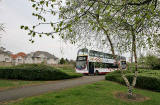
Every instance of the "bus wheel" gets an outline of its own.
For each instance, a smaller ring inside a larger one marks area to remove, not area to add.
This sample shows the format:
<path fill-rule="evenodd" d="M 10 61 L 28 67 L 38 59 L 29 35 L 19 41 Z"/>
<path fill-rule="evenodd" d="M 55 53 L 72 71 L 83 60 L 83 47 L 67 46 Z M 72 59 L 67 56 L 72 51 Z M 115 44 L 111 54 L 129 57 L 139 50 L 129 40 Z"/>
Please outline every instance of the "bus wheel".
<path fill-rule="evenodd" d="M 99 75 L 99 73 L 97 69 L 95 73 L 97 75 Z"/>

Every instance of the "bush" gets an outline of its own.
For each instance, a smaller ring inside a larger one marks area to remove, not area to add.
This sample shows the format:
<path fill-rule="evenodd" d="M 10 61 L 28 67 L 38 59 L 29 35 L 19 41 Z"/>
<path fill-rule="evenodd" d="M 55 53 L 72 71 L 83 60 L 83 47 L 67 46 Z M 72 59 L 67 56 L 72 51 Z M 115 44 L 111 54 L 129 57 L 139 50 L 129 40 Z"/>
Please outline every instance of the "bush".
<path fill-rule="evenodd" d="M 156 69 L 156 70 L 160 69 L 160 60 L 157 56 L 153 55 L 146 55 L 148 56 L 143 56 L 139 58 L 138 62 L 139 68 L 150 69 Z"/>
<path fill-rule="evenodd" d="M 41 64 L 25 64 L 23 65 L 22 65 L 11 67 L 0 68 L 0 78 L 11 79 L 29 80 L 53 80 L 66 79 L 70 78 L 79 77 L 79 75 L 70 75 L 57 69 L 50 66 L 45 65 Z"/>
<path fill-rule="evenodd" d="M 66 62 L 64 58 L 61 58 L 59 63 L 61 64 L 65 64 Z"/>
<path fill-rule="evenodd" d="M 155 91 L 160 91 L 160 72 L 156 70 L 149 70 L 151 71 L 145 70 L 140 70 L 139 74 L 137 78 L 136 86 L 135 87 L 146 89 L 152 90 Z M 125 81 L 123 80 L 119 71 L 115 71 L 115 72 L 110 73 L 106 75 L 105 79 L 108 80 L 117 82 L 121 84 L 125 85 Z M 130 83 L 132 82 L 133 78 L 133 73 L 128 73 L 130 72 L 126 71 L 126 75 Z"/>

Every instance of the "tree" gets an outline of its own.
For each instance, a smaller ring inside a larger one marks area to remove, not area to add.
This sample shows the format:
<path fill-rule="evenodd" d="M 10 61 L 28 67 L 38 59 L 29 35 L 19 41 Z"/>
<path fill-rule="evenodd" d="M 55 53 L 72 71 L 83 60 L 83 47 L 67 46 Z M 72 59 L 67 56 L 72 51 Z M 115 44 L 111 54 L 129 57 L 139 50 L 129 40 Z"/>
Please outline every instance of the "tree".
<path fill-rule="evenodd" d="M 123 3 L 119 6 L 124 9 L 120 9 L 119 11 L 119 8 L 113 7 L 111 8 L 115 8 L 112 13 L 114 13 L 114 11 L 120 13 L 115 15 L 114 21 L 116 22 L 116 26 L 117 32 L 115 33 L 118 33 L 122 36 L 118 36 L 119 39 L 122 39 L 122 42 L 124 42 L 119 44 L 122 46 L 123 46 L 125 51 L 129 49 L 133 52 L 135 61 L 135 71 L 132 83 L 129 83 L 126 79 L 126 83 L 128 87 L 128 92 L 129 96 L 132 96 L 132 91 L 136 83 L 137 75 L 138 75 L 137 56 L 137 48 L 140 47 L 147 47 L 147 46 L 151 47 L 155 44 L 154 41 L 155 39 L 156 41 L 158 36 L 159 37 L 157 33 L 157 30 L 159 30 L 159 26 L 160 24 L 158 23 L 160 18 L 158 17 L 160 17 L 159 13 L 160 13 L 158 5 L 156 1 L 152 1 L 145 3 L 145 1 L 142 3 L 143 2 L 135 3 L 128 1 L 124 1 L 124 5 L 123 7 Z M 126 45 L 124 45 L 125 42 L 129 43 Z"/>
<path fill-rule="evenodd" d="M 65 64 L 66 62 L 64 58 L 61 58 L 59 63 L 61 64 Z"/>
<path fill-rule="evenodd" d="M 128 93 L 129 97 L 132 96 L 132 91 L 136 83 L 138 73 L 137 62 L 137 47 L 151 47 L 154 45 L 154 41 L 159 37 L 157 33 L 159 29 L 160 23 L 160 12 L 159 1 L 155 0 L 145 0 L 141 1 L 135 0 L 122 0 L 124 1 L 118 0 L 114 1 L 108 0 L 67 0 L 65 3 L 61 1 L 49 0 L 31 0 L 33 3 L 32 7 L 38 12 L 32 14 L 35 16 L 41 21 L 37 24 L 30 28 L 27 26 L 21 26 L 22 29 L 28 30 L 28 34 L 32 36 L 31 38 L 37 35 L 41 36 L 43 35 L 52 36 L 54 39 L 54 33 L 58 33 L 63 39 L 70 40 L 72 44 L 79 41 L 83 41 L 87 39 L 92 40 L 90 39 L 94 38 L 98 39 L 98 43 L 103 44 L 109 44 L 110 48 L 115 60 L 116 60 L 115 51 L 117 48 L 121 52 L 125 52 L 132 51 L 134 55 L 135 63 L 135 74 L 133 78 L 133 82 L 129 84 L 129 82 L 122 70 L 121 71 L 122 76 L 125 81 L 128 88 Z M 41 32 L 37 30 L 37 28 L 44 25 L 48 25 L 52 28 L 51 32 Z M 47 21 L 46 15 L 55 16 L 59 16 L 59 21 L 52 20 Z M 34 41 L 31 39 L 32 43 Z"/>
<path fill-rule="evenodd" d="M 66 57 L 65 61 L 68 65 L 69 63 L 69 61 Z"/>

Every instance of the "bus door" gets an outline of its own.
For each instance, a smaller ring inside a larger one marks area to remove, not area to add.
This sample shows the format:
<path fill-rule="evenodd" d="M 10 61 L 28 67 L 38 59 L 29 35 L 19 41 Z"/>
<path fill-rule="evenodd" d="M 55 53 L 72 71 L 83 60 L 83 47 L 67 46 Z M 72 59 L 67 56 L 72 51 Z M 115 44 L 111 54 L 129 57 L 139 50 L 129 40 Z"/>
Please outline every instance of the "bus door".
<path fill-rule="evenodd" d="M 89 62 L 89 74 L 94 74 L 94 62 Z"/>

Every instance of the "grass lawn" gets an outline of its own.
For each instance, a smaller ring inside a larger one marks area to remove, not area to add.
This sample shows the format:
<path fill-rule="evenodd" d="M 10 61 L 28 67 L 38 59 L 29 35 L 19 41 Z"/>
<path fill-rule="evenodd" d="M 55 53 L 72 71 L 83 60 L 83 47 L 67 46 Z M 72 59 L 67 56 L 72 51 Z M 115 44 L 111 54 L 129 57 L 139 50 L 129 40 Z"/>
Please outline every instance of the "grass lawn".
<path fill-rule="evenodd" d="M 58 69 L 72 76 L 79 76 L 79 77 L 83 76 L 83 74 L 79 74 L 75 72 L 75 69 L 73 65 L 62 65 L 64 66 L 55 67 Z"/>
<path fill-rule="evenodd" d="M 143 102 L 137 102 L 123 101 L 114 97 L 113 93 L 117 91 L 127 92 L 126 91 L 126 87 L 116 83 L 108 81 L 102 81 L 100 82 L 99 82 L 87 85 L 80 86 L 75 88 L 67 89 L 57 92 L 53 92 L 45 94 L 38 96 L 31 97 L 22 99 L 18 101 L 14 102 L 6 103 L 6 105 L 160 105 L 160 101 L 159 96 L 160 98 L 160 93 L 148 91 L 147 90 L 135 89 L 135 92 L 139 94 L 141 94 L 150 98 L 151 99 Z"/>
<path fill-rule="evenodd" d="M 55 68 L 60 69 L 62 71 L 66 73 L 75 73 L 75 69 L 73 65 L 63 65 L 61 66 L 55 66 Z"/>
<path fill-rule="evenodd" d="M 32 81 L 18 80 L 10 80 L 4 79 L 0 79 L 0 90 L 4 90 L 10 88 L 22 87 L 23 86 L 36 84 L 45 83 L 45 81 Z"/>

